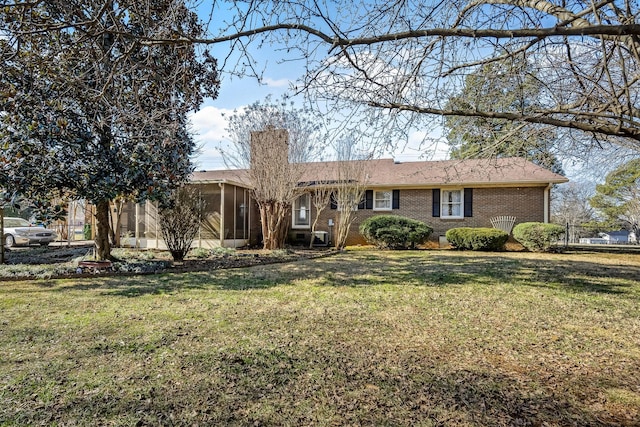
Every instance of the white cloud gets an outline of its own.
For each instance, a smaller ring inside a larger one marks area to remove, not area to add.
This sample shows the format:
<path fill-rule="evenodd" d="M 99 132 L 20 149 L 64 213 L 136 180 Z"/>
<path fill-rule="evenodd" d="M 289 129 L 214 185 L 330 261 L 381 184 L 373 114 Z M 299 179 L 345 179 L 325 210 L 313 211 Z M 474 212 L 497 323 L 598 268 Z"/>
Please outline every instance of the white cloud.
<path fill-rule="evenodd" d="M 201 147 L 200 152 L 194 159 L 198 170 L 203 169 L 207 170 L 220 169 L 224 169 L 225 167 L 219 148 L 229 144 L 228 136 L 225 130 L 227 126 L 227 116 L 233 114 L 233 110 L 223 109 L 211 106 L 207 106 L 192 114 L 190 118 L 195 141 Z"/>
<path fill-rule="evenodd" d="M 278 79 L 266 78 L 261 81 L 265 84 L 269 87 L 274 88 L 287 88 L 291 85 L 291 81 L 288 79 Z"/>

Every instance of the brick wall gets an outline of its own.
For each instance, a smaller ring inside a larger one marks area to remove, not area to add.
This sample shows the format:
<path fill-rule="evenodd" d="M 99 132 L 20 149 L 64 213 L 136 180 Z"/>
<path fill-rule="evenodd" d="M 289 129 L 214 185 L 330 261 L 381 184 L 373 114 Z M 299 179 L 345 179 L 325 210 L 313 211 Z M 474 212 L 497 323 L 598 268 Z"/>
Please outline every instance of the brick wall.
<path fill-rule="evenodd" d="M 473 188 L 473 217 L 461 219 L 444 219 L 432 216 L 432 189 L 406 190 L 400 190 L 400 209 L 390 211 L 358 210 L 347 241 L 347 245 L 366 244 L 358 231 L 359 224 L 366 218 L 380 214 L 395 214 L 423 221 L 433 228 L 432 240 L 437 240 L 439 236 L 444 235 L 448 229 L 459 227 L 491 227 L 490 218 L 501 215 L 516 216 L 516 224 L 521 222 L 534 221 L 542 222 L 544 218 L 544 187 L 516 187 L 512 188 Z M 335 221 L 340 212 L 327 208 L 321 214 L 317 227 L 317 231 L 329 231 L 328 220 L 332 219 Z"/>

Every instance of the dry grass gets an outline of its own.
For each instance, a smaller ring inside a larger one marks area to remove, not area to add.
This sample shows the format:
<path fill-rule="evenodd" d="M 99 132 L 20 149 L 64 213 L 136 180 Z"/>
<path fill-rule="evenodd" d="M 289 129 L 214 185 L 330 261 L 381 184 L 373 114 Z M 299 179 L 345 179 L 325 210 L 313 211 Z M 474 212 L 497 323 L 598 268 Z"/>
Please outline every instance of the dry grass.
<path fill-rule="evenodd" d="M 578 425 L 583 426 L 638 425 L 640 411 L 640 255 L 545 255 L 525 253 L 469 253 L 448 251 L 380 252 L 361 250 L 315 260 L 210 273 L 1 283 L 0 288 L 0 425 L 424 425 Z"/>

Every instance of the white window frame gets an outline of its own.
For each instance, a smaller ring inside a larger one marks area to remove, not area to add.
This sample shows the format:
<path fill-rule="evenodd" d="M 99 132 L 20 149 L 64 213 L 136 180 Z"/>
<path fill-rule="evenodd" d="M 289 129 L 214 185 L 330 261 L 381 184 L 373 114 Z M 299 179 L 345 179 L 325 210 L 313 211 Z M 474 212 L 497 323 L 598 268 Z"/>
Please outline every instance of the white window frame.
<path fill-rule="evenodd" d="M 311 197 L 310 193 L 305 193 L 300 196 L 294 201 L 292 209 L 292 229 L 309 229 L 311 225 Z M 298 215 L 296 213 L 301 210 L 299 201 L 305 196 L 307 202 L 304 210 L 306 214 L 308 224 L 297 224 Z"/>
<path fill-rule="evenodd" d="M 393 208 L 393 190 L 374 190 L 373 195 L 373 210 L 378 211 L 391 211 Z M 382 207 L 378 206 L 378 195 L 383 193 L 388 193 L 389 195 L 388 199 L 380 199 L 380 201 L 388 201 L 388 207 Z"/>
<path fill-rule="evenodd" d="M 446 189 L 441 189 L 440 206 L 440 217 L 443 219 L 464 219 L 464 188 L 448 188 Z M 459 215 L 449 215 L 448 213 L 450 205 L 454 205 L 456 202 L 449 203 L 447 199 L 449 197 L 445 197 L 445 193 L 453 193 L 458 192 L 460 196 L 459 206 L 460 208 Z"/>

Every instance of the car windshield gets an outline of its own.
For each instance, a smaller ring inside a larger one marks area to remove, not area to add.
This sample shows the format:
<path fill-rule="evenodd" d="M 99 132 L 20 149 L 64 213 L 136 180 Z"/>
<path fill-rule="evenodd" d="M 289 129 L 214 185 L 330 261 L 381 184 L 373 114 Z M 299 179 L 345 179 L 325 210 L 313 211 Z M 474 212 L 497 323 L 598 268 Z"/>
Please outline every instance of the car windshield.
<path fill-rule="evenodd" d="M 28 221 L 21 218 L 4 218 L 4 227 L 8 228 L 19 227 L 28 227 L 31 225 Z"/>

